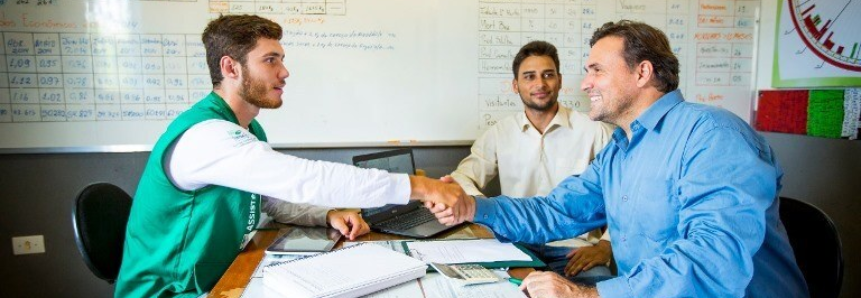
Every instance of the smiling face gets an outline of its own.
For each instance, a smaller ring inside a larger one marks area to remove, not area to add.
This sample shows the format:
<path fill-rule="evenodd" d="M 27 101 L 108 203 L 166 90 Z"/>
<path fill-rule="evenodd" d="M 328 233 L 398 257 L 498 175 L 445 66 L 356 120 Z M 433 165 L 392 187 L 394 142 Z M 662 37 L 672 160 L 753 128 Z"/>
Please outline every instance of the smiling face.
<path fill-rule="evenodd" d="M 591 49 L 586 65 L 586 74 L 581 84 L 581 89 L 587 93 L 591 103 L 589 117 L 593 120 L 611 123 L 621 126 L 631 118 L 633 105 L 638 93 L 638 74 L 628 66 L 623 56 L 624 41 L 621 37 L 609 36 L 597 41 Z"/>
<path fill-rule="evenodd" d="M 526 109 L 530 109 L 536 111 L 548 111 L 553 109 L 558 104 L 557 100 L 561 86 L 561 75 L 557 72 L 555 63 L 549 56 L 529 56 L 523 60 L 518 71 L 517 77 L 512 83 L 514 92 L 518 93 Z"/>
<path fill-rule="evenodd" d="M 282 96 L 285 83 L 285 79 L 290 75 L 283 63 L 284 55 L 283 48 L 277 40 L 265 38 L 261 38 L 257 40 L 255 47 L 248 54 L 242 67 L 242 72 L 240 78 L 242 83 L 241 87 L 238 91 L 241 98 L 245 101 L 260 108 L 274 109 L 280 107 L 283 103 Z"/>

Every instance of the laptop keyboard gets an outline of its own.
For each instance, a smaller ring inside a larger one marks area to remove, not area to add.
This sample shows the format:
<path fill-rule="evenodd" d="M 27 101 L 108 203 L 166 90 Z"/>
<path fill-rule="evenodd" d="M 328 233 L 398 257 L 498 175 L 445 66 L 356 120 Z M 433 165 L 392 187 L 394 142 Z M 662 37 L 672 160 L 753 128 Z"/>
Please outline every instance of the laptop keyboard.
<path fill-rule="evenodd" d="M 424 208 L 420 208 L 413 212 L 407 213 L 380 223 L 376 226 L 380 228 L 392 230 L 406 230 L 436 219 L 436 218 L 431 212 Z"/>

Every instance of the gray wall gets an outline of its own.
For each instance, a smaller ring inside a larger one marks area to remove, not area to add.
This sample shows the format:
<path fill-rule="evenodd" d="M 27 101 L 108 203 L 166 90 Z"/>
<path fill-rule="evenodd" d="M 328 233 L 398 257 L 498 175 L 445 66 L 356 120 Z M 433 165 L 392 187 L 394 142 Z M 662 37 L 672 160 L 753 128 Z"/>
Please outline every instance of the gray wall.
<path fill-rule="evenodd" d="M 113 288 L 92 275 L 81 260 L 75 244 L 71 226 L 70 211 L 74 197 L 84 186 L 97 181 L 107 181 L 118 185 L 130 193 L 134 192 L 148 153 L 93 153 L 89 154 L 74 154 L 0 155 L 0 187 L 3 191 L 0 200 L 0 241 L 5 242 L 0 248 L 0 297 L 110 297 Z M 764 133 L 777 153 L 785 171 L 783 195 L 811 202 L 826 211 L 835 221 L 843 239 L 846 262 L 846 271 L 842 297 L 861 297 L 861 289 L 857 282 L 861 277 L 861 257 L 853 252 L 861 250 L 861 221 L 853 220 L 861 211 L 859 171 L 861 167 L 861 142 Z M 437 177 L 453 170 L 459 160 L 468 154 L 468 147 L 416 148 L 416 167 L 425 169 L 429 176 Z M 352 155 L 374 152 L 381 149 L 361 149 L 284 150 L 288 153 L 307 158 L 349 163 Z M 47 254 L 12 256 L 11 237 L 40 234 L 45 236 Z"/>
<path fill-rule="evenodd" d="M 775 151 L 785 173 L 781 195 L 798 199 L 814 204 L 830 216 L 835 223 L 842 241 L 845 268 L 841 297 L 861 297 L 861 254 L 856 253 L 861 251 L 861 220 L 857 219 L 861 211 L 861 163 L 861 141 L 838 140 L 776 133 L 763 133 Z"/>

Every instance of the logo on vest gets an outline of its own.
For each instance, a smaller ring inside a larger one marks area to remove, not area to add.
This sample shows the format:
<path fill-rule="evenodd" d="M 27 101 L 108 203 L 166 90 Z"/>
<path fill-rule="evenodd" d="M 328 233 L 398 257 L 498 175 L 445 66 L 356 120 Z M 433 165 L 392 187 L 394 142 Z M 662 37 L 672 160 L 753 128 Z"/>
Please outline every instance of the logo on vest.
<path fill-rule="evenodd" d="M 249 211 L 245 236 L 244 234 L 240 246 L 240 250 L 244 248 L 246 244 L 250 241 L 254 234 L 253 233 L 259 219 L 259 206 L 261 202 L 261 196 L 257 194 L 251 194 L 250 198 Z"/>
<path fill-rule="evenodd" d="M 251 134 L 247 131 L 240 129 L 229 130 L 228 133 L 229 137 L 234 141 L 234 147 L 239 147 L 258 140 Z"/>
<path fill-rule="evenodd" d="M 246 230 L 249 232 L 255 229 L 258 218 L 257 218 L 259 213 L 258 206 L 260 202 L 260 195 L 252 194 L 251 196 L 249 212 Z"/>

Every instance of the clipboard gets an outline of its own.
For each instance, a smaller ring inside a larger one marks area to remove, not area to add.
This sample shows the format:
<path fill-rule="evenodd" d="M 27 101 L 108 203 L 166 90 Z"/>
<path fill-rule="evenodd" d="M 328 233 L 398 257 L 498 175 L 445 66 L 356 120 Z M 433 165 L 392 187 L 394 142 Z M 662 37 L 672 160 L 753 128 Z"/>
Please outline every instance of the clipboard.
<path fill-rule="evenodd" d="M 513 261 L 478 262 L 462 263 L 463 264 L 477 264 L 489 269 L 510 268 L 528 267 L 537 268 L 546 267 L 547 265 L 542 261 L 532 252 L 520 244 L 516 243 L 511 243 L 517 248 L 531 258 L 531 261 Z M 402 250 L 408 255 L 412 257 L 412 255 L 408 245 L 412 242 L 426 242 L 449 241 L 459 241 L 480 240 L 478 239 L 443 239 L 439 240 L 406 240 L 401 242 Z M 428 272 L 435 272 L 436 270 L 432 266 L 428 265 Z"/>

